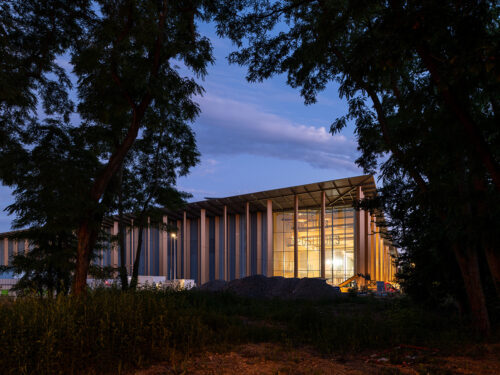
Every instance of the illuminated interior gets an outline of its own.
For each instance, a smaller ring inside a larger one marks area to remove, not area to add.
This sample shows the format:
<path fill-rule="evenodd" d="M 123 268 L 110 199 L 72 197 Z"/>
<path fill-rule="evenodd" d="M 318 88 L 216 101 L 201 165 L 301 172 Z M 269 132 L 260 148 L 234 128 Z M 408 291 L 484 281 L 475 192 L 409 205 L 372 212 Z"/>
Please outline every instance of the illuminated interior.
<path fill-rule="evenodd" d="M 325 213 L 325 276 L 329 284 L 337 285 L 354 275 L 354 210 L 350 208 L 328 208 Z M 320 209 L 310 209 L 308 210 L 299 210 L 297 221 L 298 225 L 298 277 L 321 277 L 321 263 L 320 252 L 321 243 L 320 230 Z M 294 277 L 294 224 L 293 211 L 273 213 L 274 221 L 274 276 Z"/>

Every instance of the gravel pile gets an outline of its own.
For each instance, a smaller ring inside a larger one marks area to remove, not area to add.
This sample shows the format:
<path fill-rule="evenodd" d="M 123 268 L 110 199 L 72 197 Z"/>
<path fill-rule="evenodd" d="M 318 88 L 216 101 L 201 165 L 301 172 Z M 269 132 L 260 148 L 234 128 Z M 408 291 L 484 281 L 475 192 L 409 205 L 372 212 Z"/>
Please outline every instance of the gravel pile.
<path fill-rule="evenodd" d="M 313 278 L 302 278 L 266 277 L 262 275 L 256 275 L 234 280 L 229 282 L 220 280 L 216 280 L 208 282 L 199 287 L 199 289 L 213 292 L 220 291 L 227 291 L 243 297 L 260 298 L 304 299 L 314 300 L 323 299 L 331 299 L 337 297 L 340 293 L 334 288 L 326 283 L 325 279 Z"/>

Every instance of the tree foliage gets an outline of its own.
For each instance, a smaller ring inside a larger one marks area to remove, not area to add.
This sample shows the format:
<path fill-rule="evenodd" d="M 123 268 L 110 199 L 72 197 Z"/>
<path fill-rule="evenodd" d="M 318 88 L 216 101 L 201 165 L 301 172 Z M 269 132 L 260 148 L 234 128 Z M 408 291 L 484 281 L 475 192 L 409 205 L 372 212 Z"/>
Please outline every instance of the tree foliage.
<path fill-rule="evenodd" d="M 164 134 L 160 151 L 164 159 L 156 177 L 161 183 L 174 182 L 177 175 L 186 173 L 198 159 L 190 124 L 200 111 L 192 97 L 203 94 L 202 88 L 192 76 L 202 77 L 206 74 L 206 67 L 213 61 L 210 42 L 198 32 L 197 23 L 210 19 L 217 4 L 209 1 L 136 1 L 132 0 L 114 1 L 103 0 L 66 2 L 53 0 L 44 2 L 34 1 L 6 0 L 0 6 L 0 61 L 0 180 L 14 189 L 15 202 L 8 210 L 17 216 L 16 227 L 28 226 L 50 233 L 55 241 L 62 231 L 76 235 L 76 244 L 73 293 L 78 294 L 85 292 L 87 275 L 100 232 L 103 217 L 114 212 L 117 193 L 122 179 L 119 173 L 127 156 L 138 162 L 149 163 L 153 144 L 160 134 Z M 155 203 L 168 199 L 166 191 L 157 189 Z M 139 137 L 141 146 L 133 146 Z M 189 69 L 193 76 L 184 74 Z M 138 174 L 146 171 L 130 171 Z"/>
<path fill-rule="evenodd" d="M 166 208 L 173 210 L 179 209 L 190 195 L 175 189 L 177 177 L 186 175 L 191 167 L 197 163 L 199 155 L 196 146 L 194 134 L 186 121 L 191 121 L 193 118 L 191 113 L 181 113 L 177 107 L 177 111 L 155 121 L 155 127 L 144 131 L 142 137 L 137 140 L 124 164 L 121 186 L 123 197 L 121 210 L 125 210 L 134 216 L 133 224 L 129 229 L 138 228 L 138 236 L 132 273 L 131 288 L 136 288 L 140 261 L 142 256 L 143 232 L 147 226 L 154 226 L 163 231 L 177 230 L 169 227 L 163 220 Z"/>
<path fill-rule="evenodd" d="M 58 63 L 57 58 L 64 53 L 81 34 L 83 21 L 89 16 L 89 1 L 81 0 L 69 2 L 58 0 L 51 0 L 40 2 L 35 0 L 19 1 L 8 1 L 0 3 L 0 151 L 3 155 L 0 159 L 0 177 L 4 183 L 15 184 L 16 168 L 12 168 L 18 157 L 22 157 L 25 146 L 29 146 L 33 139 L 26 139 L 32 132 L 32 128 L 38 126 L 40 121 L 38 110 L 45 113 L 49 118 L 67 120 L 72 108 L 72 103 L 68 95 L 68 90 L 71 86 L 71 82 L 66 71 Z"/>
<path fill-rule="evenodd" d="M 500 86 L 499 43 L 499 22 L 500 8 L 496 1 L 399 1 L 284 0 L 278 1 L 241 0 L 226 2 L 219 26 L 219 33 L 230 37 L 240 48 L 229 56 L 231 62 L 248 66 L 248 81 L 260 81 L 277 74 L 286 74 L 288 85 L 299 89 L 307 104 L 315 102 L 318 93 L 332 82 L 337 82 L 340 97 L 348 101 L 348 113 L 332 123 L 331 132 L 338 132 L 349 123 L 354 123 L 361 156 L 356 162 L 368 172 L 379 170 L 387 188 L 381 192 L 388 209 L 394 214 L 393 233 L 398 242 L 419 278 L 425 275 L 432 280 L 441 280 L 444 274 L 455 278 L 445 283 L 449 292 L 456 297 L 458 288 L 466 291 L 471 311 L 479 331 L 488 332 L 489 326 L 483 284 L 491 279 L 499 291 L 500 271 L 497 239 L 492 236 L 492 228 L 498 227 L 500 176 L 499 90 Z M 480 272 L 483 259 L 489 267 L 486 275 Z M 403 272 L 408 291 L 414 291 L 405 277 L 412 274 Z M 427 257 L 435 266 L 425 270 Z M 456 280 L 457 268 L 461 277 Z"/>
<path fill-rule="evenodd" d="M 94 154 L 82 147 L 79 130 L 56 121 L 47 120 L 42 124 L 31 127 L 31 132 L 24 138 L 30 140 L 29 145 L 22 153 L 16 155 L 16 168 L 9 172 L 15 176 L 14 203 L 7 207 L 7 212 L 16 216 L 12 226 L 17 229 L 29 228 L 19 233 L 19 240 L 27 240 L 30 250 L 15 256 L 9 269 L 22 277 L 15 287 L 21 292 L 31 290 L 41 294 L 45 291 L 60 293 L 68 293 L 75 266 L 77 239 L 74 231 L 78 224 L 78 213 L 82 208 L 81 194 L 85 192 L 83 188 L 93 173 L 97 171 L 99 162 Z"/>
<path fill-rule="evenodd" d="M 212 2 L 194 1 L 146 1 L 124 1 L 120 2 L 98 1 L 101 17 L 95 17 L 87 26 L 83 39 L 76 45 L 72 55 L 74 70 L 79 80 L 78 90 L 81 101 L 78 108 L 86 127 L 92 135 L 98 134 L 99 140 L 108 133 L 114 141 L 102 147 L 103 167 L 88 185 L 88 206 L 81 219 L 78 229 L 78 246 L 74 288 L 77 294 L 83 293 L 90 255 L 101 220 L 97 209 L 113 178 L 119 170 L 140 132 L 150 128 L 156 119 L 161 118 L 177 106 L 192 119 L 198 112 L 198 106 L 192 100 L 193 95 L 202 94 L 202 88 L 191 78 L 182 76 L 178 66 L 180 62 L 198 76 L 205 76 L 207 64 L 213 62 L 210 41 L 197 32 L 197 22 L 209 19 L 214 6 Z"/>

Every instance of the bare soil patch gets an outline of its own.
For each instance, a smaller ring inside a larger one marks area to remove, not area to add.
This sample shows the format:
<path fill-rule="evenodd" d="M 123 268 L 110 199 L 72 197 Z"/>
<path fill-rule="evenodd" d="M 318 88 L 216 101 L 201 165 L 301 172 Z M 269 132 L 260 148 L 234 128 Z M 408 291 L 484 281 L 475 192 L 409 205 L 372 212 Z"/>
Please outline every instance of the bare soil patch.
<path fill-rule="evenodd" d="M 228 375 L 232 374 L 243 375 L 269 374 L 276 375 L 347 375 L 370 374 L 382 375 L 397 374 L 434 374 L 438 375 L 459 374 L 467 375 L 478 374 L 493 375 L 500 374 L 500 344 L 490 345 L 483 345 L 466 349 L 461 355 L 445 355 L 429 348 L 403 347 L 377 352 L 371 351 L 355 355 L 339 356 L 323 356 L 311 349 L 305 348 L 296 349 L 274 344 L 248 344 L 237 346 L 232 350 L 224 353 L 210 352 L 204 352 L 195 357 L 174 366 L 160 363 L 144 370 L 135 371 L 135 375 L 191 374 L 196 375 Z"/>

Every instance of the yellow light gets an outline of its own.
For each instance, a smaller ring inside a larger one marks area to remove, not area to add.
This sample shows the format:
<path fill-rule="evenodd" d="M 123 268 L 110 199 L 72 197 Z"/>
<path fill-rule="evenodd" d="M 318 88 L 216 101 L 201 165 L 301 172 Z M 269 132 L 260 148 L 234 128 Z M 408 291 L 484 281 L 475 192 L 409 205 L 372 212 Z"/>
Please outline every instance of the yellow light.
<path fill-rule="evenodd" d="M 343 259 L 339 258 L 334 258 L 333 263 L 334 267 L 340 267 L 344 265 L 344 263 Z"/>
<path fill-rule="evenodd" d="M 176 234 L 174 232 L 173 234 L 172 232 L 171 237 L 175 239 L 176 238 Z"/>

